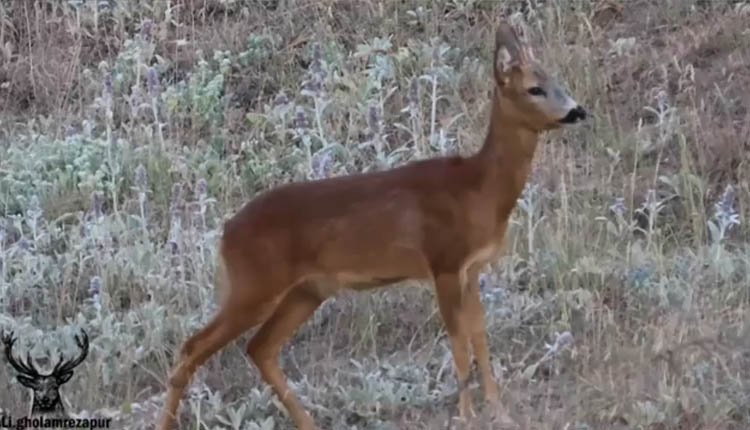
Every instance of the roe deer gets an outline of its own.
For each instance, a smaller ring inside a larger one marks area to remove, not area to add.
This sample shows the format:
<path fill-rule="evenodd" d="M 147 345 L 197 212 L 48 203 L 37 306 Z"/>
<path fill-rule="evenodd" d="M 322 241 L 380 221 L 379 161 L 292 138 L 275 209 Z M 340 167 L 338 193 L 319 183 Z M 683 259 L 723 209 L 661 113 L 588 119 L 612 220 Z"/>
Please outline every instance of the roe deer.
<path fill-rule="evenodd" d="M 209 324 L 185 342 L 169 381 L 170 386 L 158 429 L 167 430 L 175 424 L 180 399 L 195 370 L 222 347 L 253 326 L 263 324 L 245 349 L 265 380 L 273 389 L 299 429 L 315 429 L 315 423 L 288 385 L 278 362 L 281 348 L 291 335 L 325 300 L 343 288 L 364 290 L 407 279 L 433 281 L 440 311 L 450 339 L 459 387 L 465 387 L 470 368 L 470 346 L 475 354 L 486 400 L 502 410 L 498 390 L 490 365 L 478 279 L 480 269 L 498 256 L 509 218 L 524 187 L 540 133 L 584 120 L 588 114 L 535 61 L 529 49 L 521 43 L 511 26 L 503 21 L 496 31 L 494 57 L 494 87 L 489 128 L 482 149 L 471 157 L 446 157 L 417 161 L 391 170 L 285 185 L 257 197 L 226 222 L 220 244 L 216 288 L 224 288 L 220 311 Z M 461 417 L 474 415 L 468 391 L 461 389 L 457 406 Z"/>

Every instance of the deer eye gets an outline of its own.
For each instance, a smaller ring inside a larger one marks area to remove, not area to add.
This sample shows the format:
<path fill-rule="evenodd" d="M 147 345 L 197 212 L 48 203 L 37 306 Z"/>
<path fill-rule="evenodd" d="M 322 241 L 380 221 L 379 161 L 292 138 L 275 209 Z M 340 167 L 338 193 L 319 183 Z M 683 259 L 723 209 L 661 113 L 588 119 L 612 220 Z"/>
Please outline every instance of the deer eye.
<path fill-rule="evenodd" d="M 546 96 L 546 92 L 542 88 L 537 86 L 538 87 L 532 87 L 527 90 L 530 95 L 535 96 Z"/>

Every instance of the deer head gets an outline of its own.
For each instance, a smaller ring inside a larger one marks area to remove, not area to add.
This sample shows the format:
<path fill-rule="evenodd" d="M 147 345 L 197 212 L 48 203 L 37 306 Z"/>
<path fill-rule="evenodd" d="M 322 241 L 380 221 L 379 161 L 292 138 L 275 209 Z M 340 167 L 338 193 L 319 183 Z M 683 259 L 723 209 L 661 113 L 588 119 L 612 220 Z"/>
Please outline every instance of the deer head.
<path fill-rule="evenodd" d="M 62 385 L 69 381 L 73 374 L 73 369 L 81 363 L 87 355 L 89 346 L 87 333 L 82 330 L 80 335 L 75 335 L 75 341 L 81 351 L 76 358 L 66 360 L 61 352 L 52 371 L 48 374 L 42 374 L 37 370 L 29 353 L 28 352 L 25 361 L 14 357 L 12 350 L 17 339 L 10 333 L 3 335 L 3 341 L 5 348 L 5 355 L 8 362 L 18 373 L 17 380 L 23 385 L 33 390 L 32 414 L 39 413 L 64 412 L 59 390 Z"/>
<path fill-rule="evenodd" d="M 522 43 L 511 25 L 503 20 L 497 30 L 495 40 L 494 63 L 494 75 L 497 89 L 496 95 L 505 116 L 511 118 L 520 125 L 537 132 L 554 129 L 585 120 L 587 112 L 576 102 L 567 93 L 540 65 L 535 59 L 531 48 Z"/>

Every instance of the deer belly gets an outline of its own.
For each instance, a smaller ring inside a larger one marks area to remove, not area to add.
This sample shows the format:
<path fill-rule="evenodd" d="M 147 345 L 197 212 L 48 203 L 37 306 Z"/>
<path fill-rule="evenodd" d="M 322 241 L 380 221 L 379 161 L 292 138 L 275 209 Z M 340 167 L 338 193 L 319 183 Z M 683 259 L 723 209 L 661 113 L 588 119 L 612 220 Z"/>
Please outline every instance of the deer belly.
<path fill-rule="evenodd" d="M 383 247 L 374 246 L 355 249 L 346 247 L 336 247 L 330 250 L 318 262 L 317 278 L 324 279 L 337 283 L 342 288 L 361 290 L 379 287 L 409 279 L 423 279 L 429 277 L 429 270 L 425 259 L 419 251 L 414 248 L 391 243 L 389 246 Z"/>

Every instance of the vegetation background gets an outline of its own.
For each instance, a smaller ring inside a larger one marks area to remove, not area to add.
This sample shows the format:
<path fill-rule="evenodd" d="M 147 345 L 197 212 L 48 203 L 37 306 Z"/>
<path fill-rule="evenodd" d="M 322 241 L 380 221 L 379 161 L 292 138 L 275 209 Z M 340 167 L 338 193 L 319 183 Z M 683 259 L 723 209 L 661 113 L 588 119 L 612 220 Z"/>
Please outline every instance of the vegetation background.
<path fill-rule="evenodd" d="M 287 182 L 389 168 L 420 158 L 475 151 L 482 142 L 488 121 L 492 34 L 499 17 L 507 16 L 536 48 L 536 55 L 594 115 L 588 125 L 544 136 L 531 180 L 513 216 L 507 255 L 481 275 L 495 372 L 501 376 L 504 400 L 517 420 L 532 429 L 746 429 L 750 424 L 750 231 L 748 227 L 750 118 L 750 2 L 723 0 L 412 0 L 408 1 L 342 0 L 1 0 L 0 5 L 0 328 L 14 330 L 43 369 L 52 351 L 74 352 L 73 330 L 84 326 L 91 338 L 91 354 L 62 389 L 67 408 L 80 416 L 112 416 L 118 428 L 149 427 L 161 408 L 167 375 L 179 344 L 214 314 L 214 245 L 224 219 L 259 192 Z M 450 350 L 430 288 L 415 286 L 336 298 L 319 310 L 283 351 L 283 367 L 321 427 L 333 429 L 443 429 L 455 410 L 456 390 Z M 292 425 L 243 352 L 249 333 L 214 357 L 196 375 L 182 410 L 183 428 L 284 429 Z M 8 365 L 1 365 L 0 406 L 18 417 L 27 411 L 30 397 Z M 475 428 L 490 427 L 480 415 Z"/>

